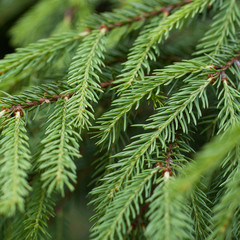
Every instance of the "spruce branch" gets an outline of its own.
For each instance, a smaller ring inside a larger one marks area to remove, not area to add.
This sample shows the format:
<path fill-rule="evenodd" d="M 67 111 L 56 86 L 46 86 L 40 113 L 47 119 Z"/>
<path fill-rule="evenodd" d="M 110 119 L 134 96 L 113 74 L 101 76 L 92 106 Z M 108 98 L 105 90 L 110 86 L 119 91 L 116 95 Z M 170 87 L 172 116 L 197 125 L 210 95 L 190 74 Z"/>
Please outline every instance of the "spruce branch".
<path fill-rule="evenodd" d="M 95 187 L 91 193 L 93 195 L 97 197 L 90 203 L 96 206 L 95 211 L 98 213 L 92 218 L 93 220 L 101 218 L 102 216 L 106 214 L 106 210 L 111 202 L 116 198 L 118 192 L 124 192 L 124 190 L 136 175 L 138 175 L 137 168 L 138 170 L 138 166 L 132 168 L 132 177 L 127 178 L 123 181 L 122 185 L 116 185 L 116 181 L 118 180 L 120 174 L 118 168 L 120 169 L 123 164 L 121 162 L 117 163 L 113 163 L 115 159 L 111 158 L 112 163 L 107 168 L 105 176 L 101 181 L 101 185 Z M 147 155 L 146 164 L 144 162 L 143 168 L 147 167 L 154 166 L 158 167 L 162 175 L 167 171 L 172 175 L 173 171 L 176 169 L 178 164 L 182 164 L 186 161 L 186 157 L 181 152 L 185 152 L 193 151 L 189 147 L 185 142 L 181 140 L 176 138 L 176 142 L 171 144 L 170 142 L 168 151 L 164 152 L 159 149 L 156 149 L 157 160 L 153 160 L 150 155 Z M 124 174 L 125 166 L 122 174 Z M 115 175 L 116 172 L 119 175 Z"/>
<path fill-rule="evenodd" d="M 72 97 L 68 100 L 67 116 L 74 124 L 80 131 L 86 127 L 88 128 L 91 124 L 89 119 L 95 117 L 92 113 L 93 109 L 91 104 L 98 101 L 98 92 L 101 92 L 100 79 L 97 73 L 102 73 L 100 68 L 104 66 L 102 59 L 104 58 L 105 44 L 106 40 L 105 38 L 106 28 L 104 27 L 100 30 L 96 30 L 89 35 L 88 37 L 84 39 L 83 44 L 79 48 L 75 57 L 74 58 L 69 70 L 69 76 L 68 83 L 71 88 L 65 93 L 73 93 Z"/>
<path fill-rule="evenodd" d="M 72 192 L 73 190 L 73 184 L 76 179 L 76 167 L 73 161 L 73 158 L 79 158 L 80 156 L 78 149 L 78 144 L 76 140 L 77 134 L 69 123 L 66 115 L 67 113 L 68 101 L 70 100 L 66 97 L 63 99 L 59 99 L 55 107 L 54 111 L 51 115 L 49 119 L 50 124 L 47 128 L 46 134 L 46 138 L 42 142 L 44 148 L 38 161 L 39 163 L 39 167 L 41 170 L 41 179 L 43 182 L 43 186 L 47 191 L 48 194 L 52 193 L 55 190 L 60 191 L 63 196 L 64 194 L 64 188 L 65 184 Z"/>
<path fill-rule="evenodd" d="M 35 43 L 30 44 L 27 48 L 18 48 L 15 53 L 6 55 L 4 59 L 0 61 L 0 81 L 5 81 L 11 78 L 22 78 L 28 76 L 34 72 L 39 71 L 52 61 L 55 60 L 61 56 L 63 52 L 67 49 L 72 49 L 77 44 L 80 39 L 89 34 L 88 32 L 84 32 L 80 33 L 70 33 L 60 34 L 47 39 L 42 39 Z"/>
<path fill-rule="evenodd" d="M 147 227 L 145 235 L 150 239 L 155 240 L 165 240 L 190 239 L 194 239 L 193 234 L 193 228 L 192 230 L 193 223 L 190 216 L 190 211 L 189 207 L 183 204 L 183 199 L 179 199 L 179 196 L 174 199 L 170 199 L 169 194 L 169 181 L 171 181 L 170 173 L 167 170 L 164 174 L 163 179 L 158 179 L 158 185 L 155 189 L 153 194 L 149 200 L 150 204 L 150 209 L 147 215 L 149 218 L 150 222 Z"/>
<path fill-rule="evenodd" d="M 120 93 L 130 87 L 135 82 L 138 77 L 143 80 L 144 72 L 145 68 L 149 74 L 150 67 L 149 64 L 149 60 L 156 60 L 156 55 L 159 55 L 158 47 L 157 49 L 155 45 L 161 43 L 164 37 L 166 40 L 169 36 L 169 33 L 174 29 L 180 29 L 185 22 L 192 18 L 197 14 L 201 13 L 208 5 L 210 3 L 214 2 L 214 0 L 198 0 L 185 5 L 171 15 L 164 18 L 159 22 L 159 18 L 153 19 L 150 24 L 146 26 L 146 27 L 136 40 L 133 47 L 130 52 L 128 56 L 128 61 L 124 64 L 124 68 L 120 76 L 118 81 L 116 81 L 118 87 L 118 92 Z"/>
<path fill-rule="evenodd" d="M 230 58 L 230 60 L 226 62 L 226 61 L 222 64 L 223 61 L 218 61 L 221 59 L 216 60 L 216 58 L 212 58 L 213 62 L 217 65 L 212 64 L 211 67 L 215 69 L 217 69 L 216 70 L 215 74 L 213 74 L 209 77 L 213 77 L 213 84 L 217 78 L 220 77 L 228 83 L 228 81 L 226 75 L 225 75 L 227 70 L 232 70 L 231 66 L 235 65 L 239 68 L 240 53 L 235 51 L 237 50 L 235 49 L 234 48 L 235 43 L 232 47 L 226 48 L 224 49 L 223 47 L 222 51 L 224 51 L 224 55 L 225 57 L 225 53 L 227 58 Z M 239 48 L 236 49 L 239 50 Z M 215 56 L 218 57 L 218 55 Z"/>
<path fill-rule="evenodd" d="M 195 234 L 196 239 L 201 239 L 203 240 L 207 238 L 211 232 L 211 228 L 210 227 L 212 223 L 212 215 L 211 217 L 212 212 L 208 205 L 211 204 L 210 200 L 208 199 L 206 194 L 202 191 L 200 187 L 197 187 L 191 194 L 191 199 L 190 197 L 191 202 L 191 206 L 193 219 L 195 223 L 194 225 L 195 227 L 194 236 Z"/>
<path fill-rule="evenodd" d="M 221 108 L 221 112 L 220 110 L 218 117 L 219 121 L 219 129 L 218 133 L 223 132 L 229 128 L 229 127 L 234 126 L 238 123 L 240 122 L 240 105 L 239 101 L 240 97 L 240 92 L 228 85 L 228 81 L 227 78 L 223 79 L 225 80 L 221 79 L 223 82 L 223 88 L 218 97 L 220 100 L 218 104 L 218 108 L 222 107 Z"/>
<path fill-rule="evenodd" d="M 227 239 L 231 238 L 232 234 L 232 221 L 234 217 L 235 212 L 239 209 L 239 205 L 240 185 L 239 187 L 240 170 L 239 165 L 238 165 L 229 178 L 224 184 L 226 188 L 224 196 L 221 199 L 218 205 L 214 208 L 214 212 L 215 214 L 213 219 L 214 223 L 214 228 L 213 232 L 209 237 L 208 239 L 216 239 L 220 240 Z"/>
<path fill-rule="evenodd" d="M 77 33 L 70 33 L 58 34 L 46 39 L 42 39 L 35 43 L 30 43 L 27 47 L 23 48 L 18 48 L 16 52 L 12 54 L 8 54 L 4 59 L 0 61 L 0 81 L 4 80 L 5 81 L 8 79 L 17 77 L 17 79 L 21 79 L 27 77 L 34 72 L 39 71 L 52 61 L 60 57 L 65 50 L 68 49 L 70 50 L 76 46 L 81 38 L 89 35 L 92 30 L 88 26 L 85 32 Z M 117 22 L 109 26 L 103 23 L 107 23 L 108 15 L 105 20 L 99 16 L 102 22 L 97 28 L 95 25 L 94 29 L 102 29 L 111 30 L 117 27 L 121 27 L 122 23 Z M 138 17 L 140 16 L 133 17 L 129 22 L 129 15 L 127 18 L 126 24 L 131 24 L 133 21 L 146 20 L 146 19 L 156 15 L 155 11 L 149 11 L 151 12 L 145 13 L 145 17 Z M 157 13 L 165 12 L 170 11 L 185 4 L 187 4 L 192 1 L 185 0 L 185 3 L 180 4 L 172 5 L 158 9 Z"/>
<path fill-rule="evenodd" d="M 225 72 L 235 64 L 239 67 L 240 52 L 229 61 L 223 65 L 218 64 L 218 66 L 214 65 L 208 65 L 203 61 L 208 59 L 201 59 L 201 63 L 198 59 L 194 60 L 185 61 L 173 64 L 164 69 L 156 70 L 152 76 L 145 76 L 145 80 L 136 84 L 133 89 L 130 89 L 123 93 L 123 95 L 112 102 L 113 110 L 105 113 L 99 121 L 99 124 L 107 124 L 105 127 L 101 125 L 101 131 L 107 135 L 111 134 L 111 129 L 116 131 L 115 125 L 117 125 L 119 120 L 129 112 L 132 108 L 135 105 L 139 106 L 141 100 L 146 96 L 149 98 L 154 90 L 165 84 L 181 77 L 191 72 L 198 72 L 205 69 L 217 69 L 214 73 L 209 74 L 209 77 L 212 77 L 212 83 L 216 81 L 217 78 L 221 77 L 223 82 L 225 78 L 228 85 L 228 81 L 226 78 Z M 28 108 L 56 101 L 60 98 L 64 98 L 66 94 L 60 94 L 60 90 L 57 91 L 58 94 L 53 94 L 55 86 L 48 85 L 46 86 L 37 88 L 33 88 L 34 91 L 45 96 L 37 98 L 37 95 L 31 91 L 27 91 L 21 96 L 13 96 L 9 95 L 8 98 L 1 98 L 2 105 L 4 105 L 4 112 L 12 111 L 13 113 L 22 109 Z M 106 88 L 110 86 L 116 85 L 116 81 L 112 80 L 111 81 L 99 83 L 101 88 Z M 32 95 L 33 100 L 24 102 L 23 97 L 27 96 L 28 98 Z M 100 143 L 106 140 L 107 136 L 102 136 L 99 142 Z M 70 99 L 74 93 L 74 92 L 67 95 Z M 107 123 L 110 119 L 115 122 Z M 116 138 L 112 138 L 113 143 Z M 46 92 L 50 90 L 52 92 Z M 146 86 L 148 87 L 146 91 Z"/>
<path fill-rule="evenodd" d="M 188 130 L 187 124 L 191 121 L 196 122 L 196 118 L 194 115 L 193 109 L 194 104 L 198 112 L 198 116 L 201 116 L 201 111 L 199 107 L 199 97 L 202 101 L 203 106 L 207 106 L 208 102 L 205 92 L 211 81 L 205 80 L 202 76 L 198 76 L 198 81 L 194 81 L 193 85 L 183 88 L 184 96 L 181 92 L 170 99 L 169 105 L 159 108 L 159 112 L 149 119 L 153 122 L 145 126 L 146 130 L 152 129 L 156 130 L 151 132 L 142 134 L 138 137 L 140 138 L 127 146 L 123 152 L 115 155 L 116 158 L 122 157 L 120 162 L 116 164 L 117 170 L 116 169 L 114 179 L 115 185 L 118 189 L 122 185 L 126 178 L 130 176 L 134 168 L 143 164 L 145 158 L 152 153 L 155 148 L 157 141 L 160 141 L 163 149 L 166 147 L 166 141 L 174 141 L 175 137 L 175 132 L 180 126 L 183 132 L 187 134 Z M 185 112 L 187 119 L 183 121 Z M 116 176 L 119 176 L 119 179 L 117 180 Z M 202 78 L 204 80 L 199 80 Z"/>
<path fill-rule="evenodd" d="M 173 195 L 179 192 L 184 193 L 190 191 L 199 181 L 203 174 L 210 173 L 218 166 L 222 163 L 228 153 L 232 151 L 239 144 L 240 138 L 240 127 L 238 123 L 237 125 L 232 128 L 229 128 L 224 134 L 219 136 L 213 141 L 206 146 L 203 151 L 198 154 L 195 161 L 189 164 L 182 172 L 180 177 L 176 179 L 173 185 Z M 223 146 L 224 144 L 224 148 L 218 146 Z"/>
<path fill-rule="evenodd" d="M 144 22 L 159 15 L 163 14 L 167 16 L 177 8 L 181 7 L 192 2 L 192 0 L 185 0 L 179 3 L 176 2 L 172 4 L 168 4 L 164 2 L 160 2 L 161 6 L 159 8 L 159 1 L 151 0 L 153 1 L 145 1 L 142 3 L 130 3 L 130 6 L 123 9 L 118 9 L 111 12 L 106 12 L 99 15 L 95 15 L 93 18 L 88 20 L 86 24 L 88 26 L 87 29 L 89 31 L 94 30 L 98 28 L 105 27 L 109 31 L 113 30 L 117 28 L 125 26 L 130 25 L 130 26 L 137 22 Z M 134 28 L 140 28 L 138 26 Z"/>
<path fill-rule="evenodd" d="M 178 79 L 190 73 L 196 73 L 205 69 L 206 71 L 209 70 L 209 65 L 196 59 L 196 60 L 185 61 L 171 65 L 163 69 L 158 70 L 154 72 L 153 76 L 145 77 L 144 81 L 140 81 L 133 85 L 132 89 L 127 89 L 120 97 L 113 101 L 112 105 L 112 109 L 103 114 L 103 115 L 98 121 L 99 127 L 96 127 L 101 131 L 96 135 L 100 138 L 97 144 L 101 144 L 107 140 L 109 140 L 109 147 L 116 141 L 120 131 L 125 131 L 127 126 L 126 124 L 127 120 L 128 114 L 133 108 L 137 109 L 140 105 L 141 100 L 145 98 L 150 98 L 154 92 L 157 96 L 160 92 L 159 88 L 163 85 Z M 124 123 L 122 127 L 122 122 Z M 113 82 L 116 83 L 116 81 Z"/>
<path fill-rule="evenodd" d="M 8 240 L 21 239 L 30 240 L 47 239 L 51 239 L 50 235 L 47 228 L 49 219 L 55 215 L 53 210 L 54 202 L 54 197 L 49 198 L 47 195 L 46 190 L 42 188 L 42 185 L 39 176 L 36 176 L 31 183 L 33 190 L 28 197 L 26 203 L 25 212 L 19 215 L 12 220 L 11 227 L 12 228 L 8 229 L 9 233 Z"/>
<path fill-rule="evenodd" d="M 135 169 L 141 168 L 154 151 L 159 142 L 161 145 L 160 149 L 166 149 L 166 143 L 170 141 L 174 141 L 176 136 L 175 132 L 179 127 L 180 123 L 183 132 L 185 133 L 189 130 L 187 125 L 191 120 L 196 125 L 196 118 L 193 110 L 194 104 L 197 110 L 198 117 L 201 116 L 201 111 L 199 107 L 199 98 L 201 99 L 203 106 L 207 107 L 208 103 L 207 97 L 205 92 L 207 87 L 211 84 L 211 79 L 203 79 L 208 77 L 208 72 L 201 73 L 201 71 L 196 76 L 192 76 L 191 80 L 186 87 L 182 88 L 184 93 L 185 94 L 177 94 L 169 100 L 169 105 L 158 108 L 159 114 L 154 115 L 150 119 L 152 123 L 144 126 L 145 129 L 153 129 L 156 131 L 145 133 L 140 135 L 138 140 L 136 140 L 130 144 L 121 152 L 112 157 L 116 159 L 120 158 L 117 163 L 114 163 L 108 167 L 115 170 L 109 173 L 106 177 L 103 178 L 104 184 L 97 189 L 97 191 L 107 194 L 102 194 L 100 206 L 106 203 L 108 198 L 113 198 L 116 191 L 116 189 L 121 189 L 124 184 L 124 182 L 131 178 L 135 174 Z M 185 114 L 187 119 L 183 121 Z M 206 71 L 205 67 L 202 71 Z"/>
<path fill-rule="evenodd" d="M 30 90 L 24 92 L 20 95 L 14 96 L 7 94 L 7 97 L 1 97 L 0 100 L 0 106 L 2 106 L 2 115 L 4 115 L 11 112 L 11 116 L 14 116 L 14 113 L 18 111 L 22 111 L 22 109 L 34 108 L 34 107 L 55 102 L 59 99 L 64 99 L 65 97 L 70 98 L 72 97 L 74 93 L 68 94 L 60 94 L 64 91 L 63 90 L 62 86 L 59 86 L 59 88 L 54 85 L 45 85 L 47 86 L 39 87 L 34 87 Z M 101 88 L 103 89 L 108 87 L 112 85 L 114 80 L 110 80 L 112 81 L 100 83 Z M 1 114 L 0 117 L 1 119 Z"/>
<path fill-rule="evenodd" d="M 20 111 L 22 109 L 28 108 L 36 106 L 41 105 L 44 103 L 48 103 L 57 101 L 59 98 L 63 98 L 66 96 L 62 95 L 53 95 L 51 98 L 45 97 L 38 98 L 36 101 L 29 101 L 25 103 L 22 104 L 12 105 L 10 109 L 8 110 L 14 113 L 17 111 Z"/>
<path fill-rule="evenodd" d="M 143 202 L 143 198 L 142 194 L 149 198 L 151 187 L 150 181 L 151 182 L 159 170 L 159 166 L 154 169 L 150 169 L 143 172 L 135 176 L 129 183 L 124 191 L 119 192 L 114 199 L 109 205 L 107 211 L 105 215 L 101 217 L 92 230 L 92 235 L 94 240 L 101 239 L 106 239 L 112 240 L 116 237 L 119 239 L 124 239 L 124 237 L 130 230 L 131 225 L 130 216 L 134 219 L 140 210 L 139 207 L 139 202 L 141 203 Z"/>
<path fill-rule="evenodd" d="M 201 42 L 198 46 L 199 51 L 197 51 L 197 54 L 208 53 L 213 55 L 221 52 L 221 48 L 229 42 L 229 40 L 233 40 L 235 39 L 237 28 L 238 30 L 240 26 L 239 21 L 240 23 L 240 11 L 236 0 L 230 0 L 228 1 L 224 1 L 222 5 L 221 3 L 220 11 L 214 17 L 214 21 L 209 31 L 206 32 L 205 36 L 201 41 Z"/>
<path fill-rule="evenodd" d="M 127 113 L 131 110 L 134 105 L 136 105 L 136 110 L 139 106 L 140 100 L 145 96 L 150 96 L 153 90 L 166 83 L 184 76 L 186 74 L 192 72 L 197 72 L 206 69 L 216 69 L 216 72 L 210 74 L 209 72 L 209 77 L 212 77 L 212 84 L 217 77 L 222 77 L 225 73 L 233 64 L 237 63 L 240 58 L 239 54 L 235 54 L 236 56 L 232 57 L 232 59 L 223 65 L 214 65 L 210 66 L 204 63 L 208 60 L 202 58 L 202 62 L 196 60 L 192 60 L 180 63 L 177 63 L 162 70 L 158 70 L 153 77 L 145 78 L 143 82 L 139 82 L 131 89 L 126 91 L 117 99 L 113 101 L 112 106 L 112 110 L 108 111 L 102 116 L 98 122 L 102 126 L 98 126 L 100 131 L 98 135 L 101 138 L 98 142 L 98 144 L 102 144 L 108 138 L 110 138 L 109 145 L 115 142 L 119 133 L 120 129 L 126 131 L 126 123 Z M 120 124 L 122 119 L 124 122 L 123 128 Z"/>
<path fill-rule="evenodd" d="M 30 161 L 30 153 L 28 143 L 28 138 L 26 135 L 25 123 L 21 117 L 20 111 L 16 112 L 14 117 L 6 119 L 5 127 L 2 133 L 3 136 L 0 142 L 1 147 L 0 154 L 2 158 L 0 165 L 1 169 L 0 178 L 1 187 L 0 208 L 0 213 L 10 216 L 14 215 L 17 210 L 24 211 L 24 206 L 25 198 L 28 194 L 31 189 L 27 181 L 27 173 L 31 166 Z"/>
<path fill-rule="evenodd" d="M 196 119 L 194 115 L 192 103 L 194 102 L 197 96 L 201 96 L 200 97 L 205 108 L 208 104 L 205 91 L 206 87 L 213 83 L 211 77 L 207 80 L 198 81 L 198 85 L 192 76 L 192 78 L 189 77 L 192 81 L 187 80 L 196 87 L 196 91 L 190 91 L 193 96 L 188 96 L 186 90 L 182 90 L 179 92 L 184 92 L 184 95 L 180 94 L 178 97 L 178 94 L 170 99 L 170 105 L 175 107 L 171 114 L 169 111 L 169 106 L 164 107 L 160 108 L 161 112 L 161 115 L 156 115 L 150 119 L 154 120 L 156 118 L 159 124 L 150 124 L 144 127 L 147 129 L 157 128 L 160 124 L 159 131 L 151 133 L 142 134 L 140 140 L 138 140 L 129 145 L 125 150 L 125 152 L 116 155 L 115 157 L 124 157 L 121 161 L 111 166 L 112 170 L 113 168 L 120 169 L 114 171 L 114 177 L 112 174 L 108 174 L 106 178 L 107 179 L 105 187 L 103 186 L 99 188 L 100 193 L 102 191 L 109 192 L 108 196 L 111 198 L 114 194 L 115 190 L 113 189 L 119 189 L 123 183 L 132 173 L 134 168 L 138 167 L 143 164 L 144 159 L 152 152 L 156 145 L 156 141 L 159 139 L 164 149 L 165 141 L 172 141 L 175 137 L 174 131 L 178 128 L 178 121 L 181 125 L 183 132 L 187 132 L 187 124 L 192 120 L 196 125 Z M 201 63 L 197 66 L 199 67 L 198 72 L 203 71 L 203 75 L 206 79 L 208 75 L 209 77 L 208 71 L 213 71 L 215 67 L 211 66 L 207 66 L 203 67 Z M 196 101 L 195 104 L 198 115 L 198 119 L 201 115 L 201 112 L 198 101 Z M 220 70 L 217 72 L 222 72 L 222 69 L 226 70 L 233 63 L 233 59 L 229 62 Z M 169 119 L 163 119 L 161 124 L 159 121 L 159 117 L 162 115 L 170 116 Z M 183 111 L 187 119 L 183 121 Z M 195 78 L 202 78 L 201 74 Z M 179 104 L 179 110 L 175 109 Z M 181 96 L 185 99 L 180 100 Z M 183 108 L 188 107 L 186 111 Z M 176 121 L 178 119 L 178 115 L 180 115 L 179 120 Z M 163 109 L 166 109 L 166 113 L 165 113 Z M 136 148 L 136 151 L 133 150 Z"/>
<path fill-rule="evenodd" d="M 51 237 L 49 233 L 47 231 L 47 226 L 49 218 L 54 216 L 53 206 L 55 205 L 54 201 L 50 198 L 47 195 L 47 194 L 46 190 L 42 188 L 40 179 L 38 178 L 34 180 L 34 184 L 33 185 L 34 190 L 35 191 L 30 194 L 28 203 L 26 207 L 25 218 L 24 223 L 23 221 L 24 228 L 22 232 L 22 238 L 28 240 L 46 239 L 50 239 Z"/>

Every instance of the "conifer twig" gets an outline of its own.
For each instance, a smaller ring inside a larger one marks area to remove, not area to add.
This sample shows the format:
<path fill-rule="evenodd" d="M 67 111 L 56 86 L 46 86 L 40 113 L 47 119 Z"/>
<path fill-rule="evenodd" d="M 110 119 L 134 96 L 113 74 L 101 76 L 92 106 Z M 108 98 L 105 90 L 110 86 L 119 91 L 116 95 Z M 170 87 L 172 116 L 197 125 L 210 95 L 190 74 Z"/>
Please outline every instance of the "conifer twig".
<path fill-rule="evenodd" d="M 50 97 L 42 97 L 34 101 L 28 101 L 25 103 L 14 105 L 13 105 L 9 108 L 2 108 L 2 111 L 9 112 L 7 111 L 11 111 L 14 113 L 23 109 L 29 108 L 35 106 L 41 105 L 44 103 L 49 103 L 57 101 L 60 98 L 64 98 L 66 95 L 62 94 L 57 95 L 56 93 L 55 95 L 54 95 Z M 211 67 L 218 71 L 214 74 L 211 74 L 207 77 L 212 77 L 212 83 L 214 83 L 217 78 L 221 75 L 222 77 L 222 81 L 226 80 L 225 76 L 224 78 L 225 71 L 229 69 L 235 62 L 240 69 L 240 62 L 239 64 L 240 57 L 240 53 L 238 53 L 236 57 L 234 57 L 227 62 L 226 64 L 221 66 L 211 65 Z M 100 87 L 102 88 L 106 88 L 110 86 L 113 86 L 113 80 L 111 80 L 109 81 L 100 83 Z M 74 93 L 72 93 L 67 95 L 70 98 Z"/>
<path fill-rule="evenodd" d="M 72 93 L 67 95 L 63 94 L 56 94 L 51 96 L 51 97 L 46 96 L 36 99 L 38 100 L 32 101 L 28 101 L 24 103 L 20 104 L 13 105 L 9 108 L 4 108 L 3 106 L 2 111 L 7 112 L 12 111 L 12 113 L 19 111 L 21 112 L 22 109 L 24 109 L 36 106 L 42 105 L 43 103 L 47 103 L 56 102 L 59 98 L 63 98 L 67 96 L 69 98 L 75 93 Z M 106 88 L 113 85 L 113 80 L 111 80 L 109 81 L 100 83 L 101 88 Z M 1 114 L 0 116 L 1 118 Z"/>
<path fill-rule="evenodd" d="M 124 22 L 117 22 L 110 24 L 107 25 L 103 24 L 100 25 L 99 29 L 106 28 L 107 32 L 108 31 L 112 30 L 117 27 L 121 27 L 126 25 L 131 24 L 137 21 L 145 21 L 145 20 L 153 17 L 162 13 L 167 16 L 170 15 L 171 11 L 179 7 L 181 7 L 192 2 L 194 0 L 185 0 L 184 2 L 175 4 L 170 4 L 166 6 L 161 7 L 158 9 L 154 11 L 146 12 L 139 16 L 135 16 L 131 18 Z M 91 32 L 94 29 L 88 28 L 85 30 Z"/>
<path fill-rule="evenodd" d="M 226 81 L 228 84 L 228 81 L 226 77 L 225 73 L 235 62 L 239 69 L 240 67 L 240 62 L 239 64 L 240 57 L 240 53 L 238 53 L 236 57 L 234 57 L 224 65 L 220 66 L 212 65 L 210 66 L 218 71 L 217 72 L 213 74 L 211 74 L 208 76 L 212 78 L 212 82 L 213 84 L 220 75 L 222 77 L 222 81 Z"/>

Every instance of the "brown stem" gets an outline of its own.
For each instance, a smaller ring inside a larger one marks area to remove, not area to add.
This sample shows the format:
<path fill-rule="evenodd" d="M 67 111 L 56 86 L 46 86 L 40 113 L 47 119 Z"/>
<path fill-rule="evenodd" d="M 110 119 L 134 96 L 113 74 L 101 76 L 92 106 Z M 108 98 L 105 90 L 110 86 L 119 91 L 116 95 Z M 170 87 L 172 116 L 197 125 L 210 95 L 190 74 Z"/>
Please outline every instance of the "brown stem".
<path fill-rule="evenodd" d="M 57 101 L 60 98 L 68 97 L 69 99 L 73 94 L 74 93 L 67 95 L 60 94 L 58 95 L 54 95 L 50 97 L 42 97 L 34 101 L 30 101 L 26 102 L 27 103 L 13 105 L 9 108 L 2 108 L 2 112 L 4 110 L 6 113 L 10 111 L 15 115 L 16 112 L 20 112 L 22 113 L 22 109 L 29 108 L 35 106 L 41 105 L 44 103 L 49 103 Z M 102 88 L 106 88 L 110 86 L 113 86 L 113 80 L 110 80 L 112 81 L 100 83 L 100 87 Z M 21 114 L 22 117 L 23 114 Z"/>
<path fill-rule="evenodd" d="M 105 28 L 108 32 L 109 31 L 117 27 L 120 27 L 126 25 L 134 23 L 132 22 L 143 21 L 153 17 L 162 13 L 167 16 L 170 15 L 171 11 L 177 8 L 192 2 L 194 0 L 186 0 L 181 3 L 175 4 L 170 4 L 166 6 L 161 7 L 153 11 L 143 13 L 139 16 L 135 16 L 131 18 L 124 22 L 118 22 L 106 25 L 105 24 L 101 24 L 99 27 L 99 29 Z M 91 31 L 94 29 L 89 28 L 85 29 L 90 32 Z"/>
<path fill-rule="evenodd" d="M 113 86 L 114 84 L 112 79 L 111 81 L 105 82 L 100 83 L 101 88 L 106 88 L 110 86 Z"/>
<path fill-rule="evenodd" d="M 72 22 L 72 20 L 74 17 L 75 12 L 76 8 L 75 7 L 71 7 L 71 8 L 66 9 L 64 16 L 64 20 L 65 20 L 70 23 Z"/>
<path fill-rule="evenodd" d="M 232 58 L 231 60 L 226 63 L 226 65 L 220 66 L 212 65 L 211 67 L 217 70 L 217 73 L 213 74 L 211 74 L 207 77 L 212 78 L 211 83 L 213 84 L 219 76 L 221 76 L 221 80 L 224 81 L 226 81 L 228 83 L 227 77 L 225 73 L 227 69 L 228 70 L 235 62 L 239 69 L 240 67 L 240 62 L 239 64 L 240 57 L 240 53 L 238 53 L 236 57 Z"/>

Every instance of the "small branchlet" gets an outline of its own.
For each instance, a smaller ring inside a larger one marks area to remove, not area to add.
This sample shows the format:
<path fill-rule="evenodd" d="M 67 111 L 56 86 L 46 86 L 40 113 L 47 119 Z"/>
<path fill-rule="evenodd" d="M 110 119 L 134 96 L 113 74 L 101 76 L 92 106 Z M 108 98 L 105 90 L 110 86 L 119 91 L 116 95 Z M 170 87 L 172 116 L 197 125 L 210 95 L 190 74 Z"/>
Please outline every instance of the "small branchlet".
<path fill-rule="evenodd" d="M 209 73 L 208 78 L 212 85 L 213 84 L 214 84 L 216 80 L 220 77 L 222 82 L 226 82 L 228 84 L 229 82 L 227 78 L 227 76 L 225 72 L 232 66 L 235 64 L 236 64 L 239 69 L 240 67 L 240 62 L 239 64 L 240 57 L 240 53 L 238 53 L 236 57 L 232 58 L 231 60 L 226 63 L 226 65 L 221 66 L 211 65 L 208 67 L 206 68 L 210 69 L 212 69 L 211 68 L 216 70 L 216 73 L 210 74 Z"/>

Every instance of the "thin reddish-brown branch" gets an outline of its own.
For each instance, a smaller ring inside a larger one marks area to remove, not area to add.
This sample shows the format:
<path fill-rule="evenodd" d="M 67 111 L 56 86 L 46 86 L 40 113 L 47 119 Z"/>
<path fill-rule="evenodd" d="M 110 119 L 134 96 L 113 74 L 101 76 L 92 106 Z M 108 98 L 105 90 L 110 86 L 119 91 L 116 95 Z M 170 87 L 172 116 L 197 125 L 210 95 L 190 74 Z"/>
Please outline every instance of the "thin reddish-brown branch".
<path fill-rule="evenodd" d="M 113 86 L 114 85 L 113 80 L 109 81 L 100 83 L 101 88 L 106 88 L 110 86 Z"/>
<path fill-rule="evenodd" d="M 211 81 L 212 85 L 216 80 L 217 78 L 221 76 L 221 80 L 224 81 L 226 81 L 228 84 L 228 80 L 226 74 L 225 75 L 226 70 L 227 70 L 235 63 L 238 67 L 239 69 L 240 67 L 240 62 L 239 64 L 240 57 L 240 53 L 238 53 L 236 57 L 233 58 L 224 65 L 222 66 L 211 65 L 213 66 L 210 66 L 218 71 L 214 74 L 211 74 L 207 77 L 212 79 Z"/>
<path fill-rule="evenodd" d="M 44 103 L 49 103 L 57 101 L 60 98 L 68 97 L 69 99 L 73 94 L 74 93 L 66 95 L 61 94 L 57 95 L 54 95 L 50 97 L 45 96 L 37 99 L 38 100 L 32 101 L 28 101 L 24 103 L 20 104 L 13 105 L 9 108 L 2 108 L 5 112 L 9 112 L 9 111 L 13 113 L 13 114 L 19 111 L 22 112 L 22 109 L 24 109 L 36 106 L 41 105 Z M 106 88 L 113 85 L 113 80 L 106 82 L 99 83 L 101 88 Z"/>
<path fill-rule="evenodd" d="M 143 14 L 139 16 L 135 16 L 131 18 L 130 18 L 126 21 L 122 22 L 118 22 L 106 25 L 105 24 L 101 24 L 99 27 L 99 29 L 105 28 L 108 32 L 109 31 L 117 27 L 120 27 L 126 25 L 131 24 L 134 22 L 140 21 L 144 21 L 147 19 L 151 18 L 160 14 L 163 14 L 167 16 L 170 15 L 171 11 L 175 10 L 174 9 L 190 3 L 194 1 L 192 0 L 186 0 L 181 3 L 175 4 L 170 4 L 166 6 L 161 7 L 153 11 L 142 13 Z M 85 29 L 90 32 L 91 31 L 94 29 L 89 28 Z"/>

